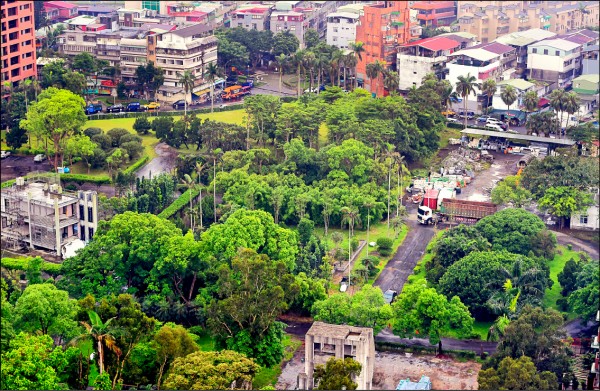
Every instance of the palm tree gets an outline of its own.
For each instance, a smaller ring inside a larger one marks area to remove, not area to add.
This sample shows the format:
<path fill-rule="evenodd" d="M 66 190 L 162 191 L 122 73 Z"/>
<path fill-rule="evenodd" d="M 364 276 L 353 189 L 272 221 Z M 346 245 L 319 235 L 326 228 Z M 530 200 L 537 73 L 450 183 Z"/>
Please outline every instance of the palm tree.
<path fill-rule="evenodd" d="M 347 91 L 348 89 L 347 76 L 346 70 L 350 68 L 355 70 L 358 60 L 353 53 L 349 53 L 349 54 L 345 56 L 344 61 L 345 66 L 344 69 L 344 87 Z M 354 76 L 356 80 L 356 72 L 354 72 Z"/>
<path fill-rule="evenodd" d="M 476 89 L 481 89 L 480 84 L 476 82 L 476 78 L 469 73 L 465 76 L 458 76 L 458 81 L 456 85 L 456 92 L 463 98 L 464 112 L 465 112 L 464 119 L 464 127 L 467 128 L 467 117 L 466 113 L 467 109 L 467 100 L 468 96 L 472 93 L 476 96 L 477 94 Z"/>
<path fill-rule="evenodd" d="M 207 166 L 206 163 L 196 163 L 196 167 L 195 169 L 198 175 L 199 200 L 199 212 L 200 226 L 200 230 L 203 231 L 203 223 L 202 196 L 202 186 L 201 177 L 202 173 Z"/>
<path fill-rule="evenodd" d="M 563 116 L 565 109 L 566 98 L 567 94 L 564 89 L 555 89 L 550 95 L 550 106 L 555 110 L 557 114 L 560 112 L 560 121 L 556 132 L 557 134 L 557 138 L 560 138 L 561 131 L 560 130 L 562 126 L 563 122 Z"/>
<path fill-rule="evenodd" d="M 111 322 L 116 318 L 111 318 L 104 322 L 103 323 L 100 317 L 95 311 L 88 311 L 88 315 L 90 322 L 80 322 L 86 330 L 86 332 L 72 340 L 69 344 L 74 344 L 81 339 L 90 338 L 96 341 L 98 353 L 99 372 L 101 375 L 104 371 L 104 345 L 120 357 L 121 351 L 116 343 L 115 336 L 117 332 L 116 328 L 111 327 Z"/>
<path fill-rule="evenodd" d="M 357 60 L 356 64 L 357 63 L 362 60 L 362 53 L 366 50 L 364 46 L 364 42 L 358 41 L 350 44 L 350 48 L 352 52 Z M 358 81 L 356 69 L 355 67 L 355 83 L 354 88 L 357 88 L 357 83 Z"/>
<path fill-rule="evenodd" d="M 395 94 L 398 88 L 399 84 L 399 76 L 397 72 L 393 71 L 385 71 L 384 74 L 384 78 L 383 85 L 384 83 L 384 88 L 387 89 L 390 94 Z"/>
<path fill-rule="evenodd" d="M 531 90 L 531 91 L 526 92 L 523 97 L 523 106 L 527 113 L 529 113 L 533 112 L 537 110 L 538 106 L 539 99 L 536 91 Z"/>
<path fill-rule="evenodd" d="M 193 191 L 192 191 L 195 186 L 195 183 L 193 179 L 187 174 L 185 174 L 181 181 L 188 189 L 189 194 L 190 212 L 190 226 L 193 233 L 194 231 L 194 224 L 192 210 L 193 212 L 192 205 L 192 195 Z"/>
<path fill-rule="evenodd" d="M 394 152 L 395 147 L 391 144 L 387 144 L 386 147 L 384 164 L 388 167 L 388 189 L 387 212 L 387 221 L 388 235 L 389 237 L 390 219 L 390 211 L 391 189 L 391 175 L 393 164 L 395 160 L 399 154 L 396 152 Z"/>
<path fill-rule="evenodd" d="M 506 85 L 508 86 L 505 86 L 500 95 L 500 96 L 502 100 L 507 106 L 507 110 L 509 119 L 509 124 L 510 122 L 510 106 L 517 100 L 518 96 L 516 89 L 512 86 L 510 85 Z"/>
<path fill-rule="evenodd" d="M 395 238 L 398 238 L 399 233 L 401 228 L 406 225 L 406 219 L 408 215 L 405 207 L 403 206 L 402 206 L 399 211 L 397 215 L 391 220 L 394 230 Z"/>
<path fill-rule="evenodd" d="M 367 240 L 366 248 L 367 246 L 366 255 L 368 258 L 369 254 L 369 244 L 370 224 L 370 211 L 375 205 L 375 199 L 374 199 L 370 197 L 364 201 L 363 206 L 367 208 L 367 237 L 366 242 Z"/>
<path fill-rule="evenodd" d="M 580 101 L 578 95 L 574 92 L 570 92 L 566 95 L 565 100 L 564 110 L 570 115 L 568 116 L 570 116 L 578 112 L 579 112 L 580 105 Z M 567 121 L 568 125 L 569 121 Z M 567 128 L 567 126 L 564 127 Z M 565 136 L 566 138 L 566 133 Z"/>
<path fill-rule="evenodd" d="M 213 63 L 209 63 L 207 68 L 206 69 L 206 78 L 209 82 L 210 83 L 211 105 L 211 114 L 214 110 L 214 83 L 216 79 L 219 75 L 219 69 L 215 62 L 211 62 Z"/>
<path fill-rule="evenodd" d="M 287 56 L 283 53 L 278 56 L 275 57 L 275 60 L 278 66 L 279 70 L 279 92 L 281 95 L 282 89 L 282 82 L 283 70 L 284 66 L 287 61 Z"/>
<path fill-rule="evenodd" d="M 376 79 L 385 72 L 385 62 L 378 60 L 377 60 L 373 63 L 369 64 L 368 63 L 366 67 L 366 71 L 367 77 L 371 78 L 371 91 L 373 94 L 373 80 Z M 375 89 L 375 93 L 376 95 L 378 85 Z"/>
<path fill-rule="evenodd" d="M 194 85 L 195 78 L 193 74 L 188 70 L 187 70 L 182 74 L 178 74 L 179 78 L 178 82 L 181 83 L 181 84 L 184 89 L 186 97 L 184 100 L 185 101 L 184 108 L 184 116 L 187 117 L 187 93 L 189 92 L 191 93 L 193 89 Z"/>
<path fill-rule="evenodd" d="M 303 65 L 304 69 L 308 71 L 310 75 L 309 82 L 309 91 L 312 92 L 313 84 L 313 73 L 315 69 L 316 63 L 316 57 L 314 53 L 310 51 L 307 51 L 304 56 L 303 61 Z"/>
<path fill-rule="evenodd" d="M 490 99 L 493 97 L 497 90 L 497 86 L 495 80 L 491 78 L 487 78 L 482 84 L 481 89 L 482 93 L 486 94 L 486 110 L 490 105 Z"/>
<path fill-rule="evenodd" d="M 341 210 L 343 217 L 342 224 L 344 221 L 348 222 L 348 263 L 349 261 L 348 268 L 348 286 L 350 286 L 351 262 L 352 253 L 351 248 L 351 235 L 353 234 L 353 230 L 355 222 L 355 220 L 359 218 L 358 210 L 354 208 L 348 207 L 342 207 Z"/>
<path fill-rule="evenodd" d="M 296 65 L 297 69 L 297 94 L 298 98 L 300 97 L 301 93 L 301 72 L 303 65 L 304 61 L 305 51 L 303 50 L 299 50 L 293 55 L 292 60 L 295 65 Z"/>

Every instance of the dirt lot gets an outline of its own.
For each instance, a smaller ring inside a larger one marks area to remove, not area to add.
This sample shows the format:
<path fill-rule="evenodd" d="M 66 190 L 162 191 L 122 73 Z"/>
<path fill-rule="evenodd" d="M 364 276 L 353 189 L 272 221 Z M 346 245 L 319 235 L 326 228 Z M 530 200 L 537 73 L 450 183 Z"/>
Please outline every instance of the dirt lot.
<path fill-rule="evenodd" d="M 378 352 L 375 362 L 375 371 L 373 381 L 373 390 L 394 390 L 401 379 L 409 378 L 413 381 L 418 381 L 422 375 L 430 376 L 433 390 L 478 390 L 477 375 L 481 365 L 472 361 L 460 362 L 449 359 L 440 359 L 433 356 L 418 356 L 408 357 L 404 354 L 385 352 Z M 284 366 L 276 386 L 277 390 L 294 390 L 296 386 L 297 375 L 304 371 L 304 364 L 301 360 L 304 356 L 304 344 L 296 352 L 293 358 Z"/>

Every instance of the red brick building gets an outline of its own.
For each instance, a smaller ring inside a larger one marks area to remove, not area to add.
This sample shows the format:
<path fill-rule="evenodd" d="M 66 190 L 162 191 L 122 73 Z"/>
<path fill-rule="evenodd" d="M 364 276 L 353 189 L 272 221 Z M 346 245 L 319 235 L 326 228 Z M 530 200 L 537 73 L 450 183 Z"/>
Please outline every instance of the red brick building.
<path fill-rule="evenodd" d="M 362 54 L 362 58 L 357 65 L 357 79 L 368 90 L 378 96 L 384 96 L 383 77 L 374 78 L 372 86 L 371 81 L 366 75 L 366 65 L 377 60 L 385 61 L 387 68 L 395 69 L 397 47 L 408 42 L 411 38 L 410 13 L 408 2 L 404 1 L 384 1 L 378 4 L 369 5 L 364 7 L 364 14 L 360 16 L 356 32 L 356 41 L 363 42 L 365 50 Z"/>
<path fill-rule="evenodd" d="M 0 43 L 2 64 L 1 69 L 1 80 L 2 84 L 8 81 L 15 86 L 22 80 L 35 77 L 37 72 L 36 65 L 36 56 L 33 1 L 1 0 L 0 5 L 1 35 L 1 39 Z"/>

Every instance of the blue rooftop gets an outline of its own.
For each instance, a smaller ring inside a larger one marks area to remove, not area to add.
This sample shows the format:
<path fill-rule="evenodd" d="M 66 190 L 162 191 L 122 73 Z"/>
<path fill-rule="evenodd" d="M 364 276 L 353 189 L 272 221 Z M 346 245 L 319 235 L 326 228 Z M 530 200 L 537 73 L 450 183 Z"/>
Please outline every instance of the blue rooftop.
<path fill-rule="evenodd" d="M 395 390 L 431 390 L 432 388 L 431 382 L 429 377 L 423 375 L 418 382 L 413 382 L 409 379 L 404 380 L 400 380 Z"/>

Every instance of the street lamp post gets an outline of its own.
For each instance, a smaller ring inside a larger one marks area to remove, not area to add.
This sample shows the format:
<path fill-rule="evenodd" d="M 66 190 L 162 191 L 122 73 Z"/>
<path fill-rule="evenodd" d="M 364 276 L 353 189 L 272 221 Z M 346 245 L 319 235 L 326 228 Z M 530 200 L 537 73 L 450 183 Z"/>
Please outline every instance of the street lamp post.
<path fill-rule="evenodd" d="M 247 68 L 247 79 L 249 76 L 249 70 L 250 66 L 248 63 Z"/>

